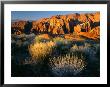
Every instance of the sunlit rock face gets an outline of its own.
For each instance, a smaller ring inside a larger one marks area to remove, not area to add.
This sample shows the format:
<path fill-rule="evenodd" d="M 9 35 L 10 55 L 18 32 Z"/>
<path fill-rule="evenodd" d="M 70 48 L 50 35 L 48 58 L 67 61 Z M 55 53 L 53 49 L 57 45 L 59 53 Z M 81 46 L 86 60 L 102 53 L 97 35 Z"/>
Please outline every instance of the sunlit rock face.
<path fill-rule="evenodd" d="M 60 15 L 56 15 L 49 18 L 42 18 L 31 22 L 27 21 L 22 21 L 12 22 L 11 29 L 12 29 L 12 33 L 18 34 L 27 33 L 31 33 L 40 34 L 44 33 L 53 34 L 70 34 L 74 32 L 80 35 L 80 34 L 83 35 L 85 35 L 81 32 L 93 32 L 90 30 L 97 31 L 100 29 L 94 30 L 93 29 L 100 26 L 100 13 L 98 12 L 95 13 L 91 13 L 79 14 L 78 13 L 74 14 Z"/>
<path fill-rule="evenodd" d="M 20 34 L 24 32 L 25 26 L 27 22 L 28 21 L 18 21 L 16 22 L 12 22 L 11 27 L 12 34 L 13 33 Z"/>

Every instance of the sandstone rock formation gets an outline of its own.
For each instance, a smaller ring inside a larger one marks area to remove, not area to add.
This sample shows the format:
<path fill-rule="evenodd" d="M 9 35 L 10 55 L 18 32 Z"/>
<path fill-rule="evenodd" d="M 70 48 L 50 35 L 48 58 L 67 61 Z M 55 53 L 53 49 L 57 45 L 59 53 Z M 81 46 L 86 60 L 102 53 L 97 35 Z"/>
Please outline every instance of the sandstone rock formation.
<path fill-rule="evenodd" d="M 28 21 L 23 21 L 13 22 L 11 27 L 12 31 L 12 33 L 18 34 L 25 33 L 32 33 L 32 32 L 36 34 L 37 34 L 41 33 L 40 34 L 44 33 L 51 34 L 73 34 L 71 33 L 75 32 L 80 35 L 82 31 L 83 32 L 87 32 L 85 33 L 89 32 L 96 27 L 100 26 L 100 13 L 98 12 L 94 13 L 90 13 L 82 14 L 75 13 L 77 14 L 58 15 L 53 16 L 49 18 L 42 18 L 35 21 L 30 22 Z"/>
<path fill-rule="evenodd" d="M 20 34 L 24 31 L 26 23 L 28 22 L 26 21 L 20 21 L 16 22 L 12 22 L 11 27 L 12 34 L 13 33 Z"/>

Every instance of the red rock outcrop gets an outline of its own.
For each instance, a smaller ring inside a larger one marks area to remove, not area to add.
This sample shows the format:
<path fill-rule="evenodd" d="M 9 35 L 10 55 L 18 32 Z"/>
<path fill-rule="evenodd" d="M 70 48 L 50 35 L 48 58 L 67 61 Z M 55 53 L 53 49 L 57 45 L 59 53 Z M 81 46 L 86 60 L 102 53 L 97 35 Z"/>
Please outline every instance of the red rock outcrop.
<path fill-rule="evenodd" d="M 23 33 L 23 32 L 25 28 L 25 24 L 26 26 L 27 21 L 20 21 L 16 22 L 12 22 L 11 27 L 12 34 L 13 33 L 19 34 Z"/>
<path fill-rule="evenodd" d="M 38 20 L 34 21 L 31 22 L 33 23 L 29 23 L 26 21 L 20 21 L 12 23 L 11 30 L 12 28 L 12 33 L 15 32 L 13 33 L 19 34 L 24 32 L 25 31 L 27 30 L 25 29 L 31 28 L 27 31 L 31 32 L 29 33 L 33 32 L 37 34 L 40 33 L 44 33 L 59 34 L 67 34 L 75 32 L 78 34 L 80 34 L 80 32 L 89 32 L 96 27 L 101 26 L 99 25 L 100 23 L 100 13 L 98 12 L 95 13 L 81 14 L 76 13 L 76 14 L 60 15 L 56 15 L 49 18 L 42 18 Z M 26 27 L 26 25 L 29 25 L 29 24 L 33 25 L 29 27 L 29 26 Z"/>

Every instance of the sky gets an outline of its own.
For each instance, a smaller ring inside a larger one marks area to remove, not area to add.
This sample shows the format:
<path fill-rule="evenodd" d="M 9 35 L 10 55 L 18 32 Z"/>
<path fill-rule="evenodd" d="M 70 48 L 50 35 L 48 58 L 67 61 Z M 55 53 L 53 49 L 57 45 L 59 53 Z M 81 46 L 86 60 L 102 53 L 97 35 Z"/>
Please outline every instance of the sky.
<path fill-rule="evenodd" d="M 11 20 L 37 20 L 41 18 L 46 18 L 50 17 L 54 15 L 63 15 L 75 13 L 93 13 L 93 11 L 12 11 L 11 14 Z"/>

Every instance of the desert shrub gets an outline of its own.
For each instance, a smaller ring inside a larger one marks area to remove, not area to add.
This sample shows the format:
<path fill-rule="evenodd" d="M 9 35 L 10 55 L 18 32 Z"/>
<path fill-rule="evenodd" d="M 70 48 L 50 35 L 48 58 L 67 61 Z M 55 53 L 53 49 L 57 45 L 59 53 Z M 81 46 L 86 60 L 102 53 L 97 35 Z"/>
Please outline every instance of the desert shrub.
<path fill-rule="evenodd" d="M 34 43 L 40 43 L 42 39 L 43 38 L 41 38 L 37 36 L 36 36 L 34 40 Z"/>
<path fill-rule="evenodd" d="M 78 51 L 76 52 L 81 52 L 85 54 L 87 56 L 87 60 L 93 62 L 95 61 L 95 63 L 97 59 L 98 61 L 100 57 L 100 45 L 98 44 L 93 44 L 85 43 L 85 44 L 81 46 L 77 46 L 76 44 L 71 47 L 70 52 L 70 53 L 74 52 Z"/>
<path fill-rule="evenodd" d="M 11 37 L 12 41 L 11 39 L 11 44 L 15 43 L 16 45 L 16 46 L 20 47 L 21 46 L 27 46 L 31 43 L 32 43 L 33 40 L 35 36 L 35 34 L 30 34 L 28 35 L 24 34 L 16 35 L 12 34 Z"/>
<path fill-rule="evenodd" d="M 18 47 L 22 47 L 20 46 L 24 43 L 20 40 L 17 40 L 16 42 L 16 46 Z"/>
<path fill-rule="evenodd" d="M 17 35 L 13 34 L 12 33 L 11 38 L 15 40 L 20 40 L 25 41 L 31 39 L 33 39 L 35 36 L 35 34 L 31 33 L 33 34 L 23 34 Z"/>
<path fill-rule="evenodd" d="M 52 39 L 54 40 L 52 41 L 57 42 L 64 42 L 64 38 L 60 37 L 56 37 Z"/>
<path fill-rule="evenodd" d="M 100 45 L 99 44 L 95 44 L 85 43 L 85 44 L 81 46 L 77 46 L 76 44 L 72 46 L 71 50 L 70 48 L 70 53 L 75 53 L 76 51 L 79 55 L 79 52 L 83 53 L 86 57 L 85 61 L 86 60 L 87 61 L 87 65 L 86 70 L 84 74 L 86 76 L 99 76 L 100 70 Z"/>
<path fill-rule="evenodd" d="M 32 40 L 30 39 L 33 39 L 34 35 L 32 34 L 29 35 L 23 34 L 19 35 L 11 35 L 11 54 L 13 57 L 14 61 L 16 64 L 20 64 L 24 63 L 25 59 L 27 59 L 27 61 L 30 56 L 28 50 L 28 44 L 29 46 Z"/>
<path fill-rule="evenodd" d="M 56 44 L 56 49 L 55 49 L 58 55 L 59 54 L 63 54 L 67 53 L 67 52 L 70 48 L 72 44 L 72 41 L 71 40 L 65 39 L 61 37 L 56 37 L 54 38 L 53 39 L 53 40 Z"/>
<path fill-rule="evenodd" d="M 85 69 L 86 65 L 86 63 L 84 59 L 84 56 L 82 54 L 79 56 L 78 56 L 75 54 L 66 54 L 66 55 L 55 57 L 49 58 L 49 63 L 50 71 L 52 71 L 52 73 L 56 76 L 74 76 L 80 73 L 81 73 L 81 71 Z"/>
<path fill-rule="evenodd" d="M 51 55 L 53 48 L 55 45 L 55 43 L 51 41 L 50 42 L 42 43 L 43 42 L 38 43 L 34 43 L 32 44 L 28 47 L 30 55 L 32 56 L 32 60 L 34 60 L 34 62 L 38 62 L 36 61 L 42 60 L 50 55 Z"/>
<path fill-rule="evenodd" d="M 35 37 L 34 42 L 34 43 L 38 42 L 36 43 L 45 42 L 49 42 L 51 40 L 49 39 L 48 39 L 41 37 L 39 35 Z"/>
<path fill-rule="evenodd" d="M 57 45 L 64 44 L 69 44 L 73 41 L 72 40 L 61 38 L 63 37 L 56 37 L 52 39 Z"/>
<path fill-rule="evenodd" d="M 90 47 L 92 45 L 89 43 L 84 43 L 85 48 L 86 47 Z"/>
<path fill-rule="evenodd" d="M 96 50 L 96 53 L 99 54 L 100 54 L 100 44 L 95 44 L 94 46 Z"/>
<path fill-rule="evenodd" d="M 52 39 L 53 41 L 54 42 L 55 42 L 57 46 L 64 45 L 65 41 L 64 38 L 58 37 L 56 37 Z"/>
<path fill-rule="evenodd" d="M 18 36 L 18 38 L 20 38 L 26 37 L 26 34 L 21 34 L 16 36 Z"/>
<path fill-rule="evenodd" d="M 90 49 L 91 45 L 88 43 L 84 43 L 84 45 L 79 46 L 76 44 L 75 44 L 71 47 L 70 52 L 80 51 L 88 54 L 90 51 L 91 53 L 91 47 Z"/>

